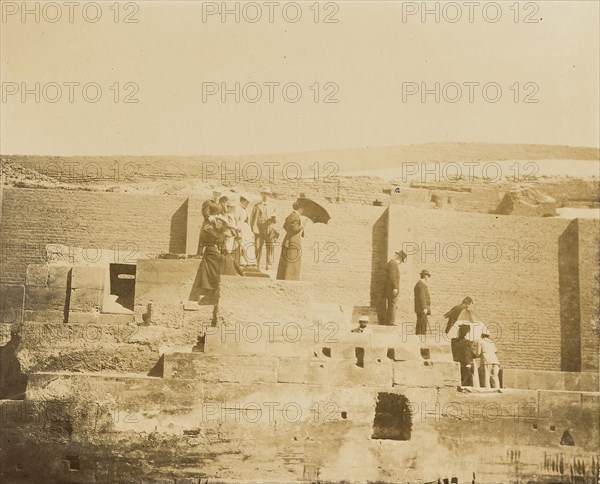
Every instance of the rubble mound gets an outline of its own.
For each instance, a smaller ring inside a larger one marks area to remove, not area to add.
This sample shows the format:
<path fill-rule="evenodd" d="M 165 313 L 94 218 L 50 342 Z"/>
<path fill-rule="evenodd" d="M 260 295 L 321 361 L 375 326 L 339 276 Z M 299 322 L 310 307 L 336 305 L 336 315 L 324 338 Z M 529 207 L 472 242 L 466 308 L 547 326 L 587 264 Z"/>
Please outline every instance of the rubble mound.
<path fill-rule="evenodd" d="M 500 202 L 495 212 L 496 214 L 509 215 L 542 216 L 552 216 L 556 215 L 557 201 L 552 197 L 534 188 L 528 187 L 516 187 L 506 193 Z"/>
<path fill-rule="evenodd" d="M 2 180 L 4 184 L 14 185 L 25 184 L 45 185 L 49 187 L 61 186 L 61 182 L 49 176 L 43 174 L 33 169 L 25 167 L 17 163 L 2 158 L 0 161 Z"/>

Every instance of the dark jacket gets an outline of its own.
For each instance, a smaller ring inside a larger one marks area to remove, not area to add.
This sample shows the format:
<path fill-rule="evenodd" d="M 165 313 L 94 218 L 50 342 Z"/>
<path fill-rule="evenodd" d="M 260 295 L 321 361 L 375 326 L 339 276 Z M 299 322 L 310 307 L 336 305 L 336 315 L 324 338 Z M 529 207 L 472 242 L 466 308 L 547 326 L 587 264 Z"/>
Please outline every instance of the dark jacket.
<path fill-rule="evenodd" d="M 471 341 L 463 337 L 461 338 L 453 338 L 451 342 L 452 353 L 454 361 L 460 362 L 461 366 L 465 366 L 469 365 L 473 363 L 473 345 Z"/>
<path fill-rule="evenodd" d="M 301 239 L 303 236 L 303 228 L 299 214 L 294 211 L 286 218 L 284 225 L 284 229 L 286 233 L 282 243 L 282 247 L 277 274 L 277 279 L 284 280 L 299 280 L 301 268 Z"/>
<path fill-rule="evenodd" d="M 202 212 L 205 222 L 211 215 L 218 215 L 224 213 L 222 204 L 211 199 L 204 201 L 202 208 Z"/>
<path fill-rule="evenodd" d="M 427 309 L 427 314 L 431 314 L 431 303 L 429 291 L 427 285 L 420 279 L 414 287 L 414 303 L 415 313 L 419 314 L 423 313 L 423 309 Z"/>
<path fill-rule="evenodd" d="M 393 259 L 387 263 L 386 268 L 385 288 L 384 289 L 386 298 L 392 298 L 394 289 L 399 291 L 400 273 L 399 268 L 399 264 Z"/>

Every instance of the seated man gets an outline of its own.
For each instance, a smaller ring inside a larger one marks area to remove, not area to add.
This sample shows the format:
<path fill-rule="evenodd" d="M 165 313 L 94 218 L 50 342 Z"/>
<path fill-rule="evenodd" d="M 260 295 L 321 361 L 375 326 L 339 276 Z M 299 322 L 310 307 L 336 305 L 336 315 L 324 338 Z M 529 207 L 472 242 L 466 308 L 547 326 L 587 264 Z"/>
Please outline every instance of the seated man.
<path fill-rule="evenodd" d="M 473 351 L 472 342 L 466 338 L 470 331 L 470 325 L 459 325 L 458 338 L 453 338 L 451 341 L 452 352 L 454 361 L 460 362 L 461 372 L 461 386 L 473 386 Z"/>
<path fill-rule="evenodd" d="M 359 322 L 359 326 L 351 331 L 351 332 L 356 333 L 368 334 L 372 334 L 372 330 L 371 329 L 367 327 L 369 321 L 369 317 L 366 315 L 361 315 L 358 322 Z"/>

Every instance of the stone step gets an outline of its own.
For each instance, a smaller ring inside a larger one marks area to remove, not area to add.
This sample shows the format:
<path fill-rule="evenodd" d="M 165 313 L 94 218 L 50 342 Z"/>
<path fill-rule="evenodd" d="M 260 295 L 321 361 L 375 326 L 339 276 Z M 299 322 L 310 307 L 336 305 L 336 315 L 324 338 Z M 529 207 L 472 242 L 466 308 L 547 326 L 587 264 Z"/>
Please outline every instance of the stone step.
<path fill-rule="evenodd" d="M 270 275 L 262 271 L 255 267 L 251 267 L 249 266 L 247 267 L 242 267 L 242 273 L 243 271 L 245 277 L 267 278 L 270 278 Z"/>

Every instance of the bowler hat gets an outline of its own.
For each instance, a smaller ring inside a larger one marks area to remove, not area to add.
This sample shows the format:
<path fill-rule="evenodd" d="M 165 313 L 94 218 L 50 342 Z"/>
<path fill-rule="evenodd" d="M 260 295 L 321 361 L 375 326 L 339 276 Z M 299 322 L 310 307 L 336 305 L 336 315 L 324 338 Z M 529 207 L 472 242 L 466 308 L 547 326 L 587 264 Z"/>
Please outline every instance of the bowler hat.
<path fill-rule="evenodd" d="M 402 262 L 406 261 L 407 258 L 407 254 L 402 250 L 395 252 L 396 255 L 401 258 Z"/>
<path fill-rule="evenodd" d="M 420 273 L 421 276 L 427 275 L 425 276 L 431 276 L 431 273 L 427 270 L 422 270 Z"/>

